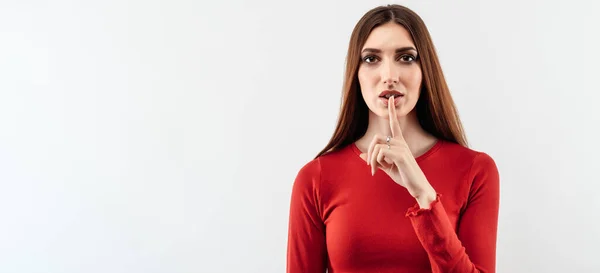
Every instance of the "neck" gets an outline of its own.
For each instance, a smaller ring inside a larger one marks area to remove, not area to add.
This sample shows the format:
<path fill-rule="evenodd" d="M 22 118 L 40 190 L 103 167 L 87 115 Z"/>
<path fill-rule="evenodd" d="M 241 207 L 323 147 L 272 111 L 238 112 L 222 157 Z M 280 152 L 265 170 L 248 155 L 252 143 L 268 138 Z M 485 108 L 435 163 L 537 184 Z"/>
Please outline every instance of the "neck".
<path fill-rule="evenodd" d="M 419 123 L 415 111 L 411 111 L 408 115 L 399 118 L 399 122 L 403 137 L 412 153 L 416 157 L 424 153 L 434 145 L 437 139 L 435 137 L 424 130 Z M 374 136 L 377 134 L 384 136 L 391 135 L 390 124 L 389 119 L 378 116 L 369 110 L 369 121 L 367 130 L 364 136 L 359 139 L 356 144 L 361 151 L 366 152 Z"/>

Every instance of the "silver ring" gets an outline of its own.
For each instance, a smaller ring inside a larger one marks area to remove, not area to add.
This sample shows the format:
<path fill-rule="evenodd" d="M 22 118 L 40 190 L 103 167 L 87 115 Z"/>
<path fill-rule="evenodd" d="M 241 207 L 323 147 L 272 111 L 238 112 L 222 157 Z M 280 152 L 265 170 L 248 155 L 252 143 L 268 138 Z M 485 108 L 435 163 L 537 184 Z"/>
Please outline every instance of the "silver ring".
<path fill-rule="evenodd" d="M 386 142 L 388 145 L 389 147 L 389 145 L 391 138 L 392 137 L 388 136 L 386 138 Z"/>

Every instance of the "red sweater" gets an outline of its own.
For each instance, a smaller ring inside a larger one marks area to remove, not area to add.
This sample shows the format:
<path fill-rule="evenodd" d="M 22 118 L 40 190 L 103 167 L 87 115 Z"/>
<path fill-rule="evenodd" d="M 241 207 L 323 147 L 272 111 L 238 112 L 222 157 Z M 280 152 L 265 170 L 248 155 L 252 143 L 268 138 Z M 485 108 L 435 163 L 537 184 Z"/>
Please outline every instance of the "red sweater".
<path fill-rule="evenodd" d="M 329 273 L 388 272 L 455 272 L 459 273 L 482 272 L 495 272 L 497 224 L 499 203 L 499 175 L 494 160 L 488 155 L 447 141 L 438 141 L 430 150 L 416 159 L 428 180 L 438 194 L 430 209 L 421 209 L 405 188 L 397 184 L 380 169 L 371 177 L 370 168 L 359 156 L 360 152 L 354 143 L 338 151 L 330 153 L 308 162 L 298 173 L 294 183 L 291 197 L 287 257 L 287 273 L 325 273 L 327 268 Z"/>

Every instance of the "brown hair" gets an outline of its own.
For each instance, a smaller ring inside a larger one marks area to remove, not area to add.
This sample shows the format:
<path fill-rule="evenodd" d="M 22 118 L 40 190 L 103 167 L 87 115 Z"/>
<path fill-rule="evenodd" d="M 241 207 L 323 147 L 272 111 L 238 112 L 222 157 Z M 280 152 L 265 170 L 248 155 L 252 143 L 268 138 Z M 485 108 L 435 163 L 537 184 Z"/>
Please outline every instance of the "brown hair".
<path fill-rule="evenodd" d="M 351 35 L 346 59 L 345 78 L 342 93 L 342 103 L 335 131 L 328 144 L 316 157 L 338 150 L 356 141 L 365 134 L 368 124 L 368 108 L 361 94 L 357 73 L 360 62 L 360 51 L 372 30 L 377 27 L 388 22 L 392 21 L 404 27 L 411 34 L 420 57 L 418 59 L 422 68 L 423 80 L 421 87 L 421 94 L 416 106 L 418 120 L 423 129 L 440 139 L 468 146 L 467 140 L 453 100 L 446 82 L 432 41 L 428 30 L 421 18 L 413 11 L 401 5 L 388 5 L 374 8 L 369 11 L 358 21 Z"/>

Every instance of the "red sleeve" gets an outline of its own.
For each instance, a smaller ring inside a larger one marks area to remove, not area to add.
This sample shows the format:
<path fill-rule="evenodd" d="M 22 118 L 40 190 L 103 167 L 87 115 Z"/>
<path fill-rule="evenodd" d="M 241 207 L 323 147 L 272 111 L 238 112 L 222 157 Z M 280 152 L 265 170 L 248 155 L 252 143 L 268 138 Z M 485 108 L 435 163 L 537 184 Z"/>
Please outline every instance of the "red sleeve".
<path fill-rule="evenodd" d="M 321 218 L 318 194 L 318 187 L 320 180 L 320 172 L 321 170 L 318 159 L 310 162 L 299 171 L 293 185 L 292 189 L 289 219 L 287 257 L 287 273 L 304 273 L 308 272 L 321 273 L 325 273 L 327 260 L 326 255 L 325 226 Z"/>
<path fill-rule="evenodd" d="M 479 153 L 474 160 L 469 177 L 471 185 L 466 207 L 460 217 L 457 231 L 455 232 L 446 213 L 441 196 L 438 194 L 437 198 L 431 205 L 429 209 L 421 209 L 416 205 L 408 210 L 407 215 L 410 219 L 417 235 L 428 255 L 431 263 L 433 272 L 488 273 L 494 273 L 496 265 L 496 246 L 499 200 L 499 176 L 496 164 L 491 157 L 484 153 Z"/>

